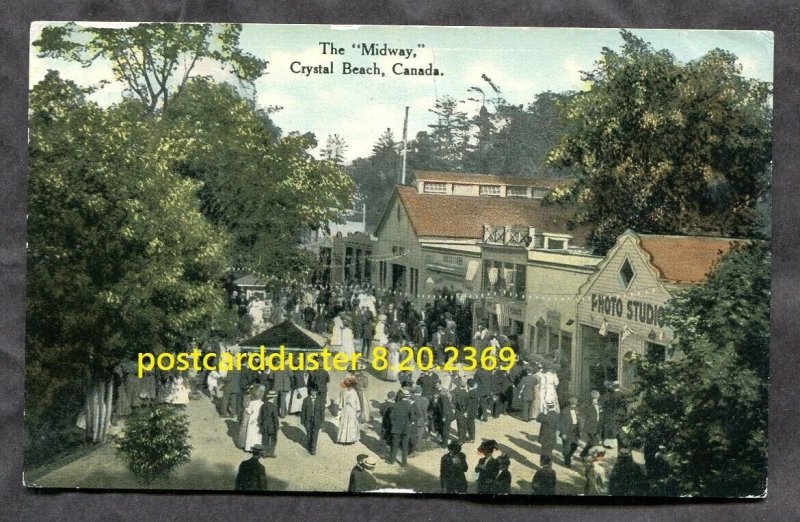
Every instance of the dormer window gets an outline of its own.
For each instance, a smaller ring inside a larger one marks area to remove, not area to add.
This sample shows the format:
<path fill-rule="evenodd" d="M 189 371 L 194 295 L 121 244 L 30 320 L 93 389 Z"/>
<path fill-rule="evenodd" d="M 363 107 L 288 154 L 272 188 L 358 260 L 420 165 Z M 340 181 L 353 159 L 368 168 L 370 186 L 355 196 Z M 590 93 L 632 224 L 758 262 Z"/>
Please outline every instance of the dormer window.
<path fill-rule="evenodd" d="M 425 182 L 423 188 L 423 192 L 429 194 L 447 194 L 447 184 L 445 183 Z"/>
<path fill-rule="evenodd" d="M 624 288 L 628 289 L 633 279 L 635 274 L 630 263 L 626 258 L 619 272 L 620 281 Z"/>
<path fill-rule="evenodd" d="M 480 185 L 479 192 L 480 196 L 500 196 L 501 194 L 500 185 Z"/>

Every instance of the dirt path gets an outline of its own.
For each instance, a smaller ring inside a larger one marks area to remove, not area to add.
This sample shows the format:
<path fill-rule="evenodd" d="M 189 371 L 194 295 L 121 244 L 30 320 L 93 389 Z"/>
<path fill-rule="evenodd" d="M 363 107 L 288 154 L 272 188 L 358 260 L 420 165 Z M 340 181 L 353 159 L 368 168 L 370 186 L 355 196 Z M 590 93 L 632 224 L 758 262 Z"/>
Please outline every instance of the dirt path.
<path fill-rule="evenodd" d="M 365 453 L 374 455 L 379 463 L 374 473 L 377 478 L 392 487 L 434 493 L 439 491 L 439 460 L 445 449 L 432 448 L 410 458 L 407 468 L 383 463 L 384 449 L 374 428 L 363 432 L 361 442 L 347 446 L 335 444 L 336 427 L 330 414 L 319 438 L 317 454 L 311 457 L 302 445 L 304 432 L 296 415 L 281 419 L 281 433 L 276 450 L 277 458 L 261 460 L 267 471 L 270 491 L 346 491 L 350 469 L 355 463 L 356 454 Z M 190 402 L 186 410 L 190 425 L 190 443 L 193 447 L 191 461 L 168 477 L 149 486 L 155 489 L 185 489 L 232 490 L 239 463 L 250 455 L 235 447 L 232 436 L 238 428 L 233 420 L 220 418 L 211 400 L 204 396 Z M 478 461 L 477 446 L 483 438 L 494 438 L 511 458 L 512 493 L 529 494 L 530 481 L 539 463 L 538 422 L 525 423 L 508 415 L 477 424 L 476 443 L 465 444 L 463 449 L 472 470 Z M 113 444 L 106 444 L 94 451 L 37 479 L 33 485 L 43 487 L 103 489 L 142 488 L 115 453 Z M 575 462 L 571 470 L 561 466 L 561 455 L 557 450 L 553 458 L 558 480 L 557 490 L 558 494 L 577 494 L 582 491 L 583 479 Z M 385 398 L 388 391 L 397 389 L 397 384 L 384 382 L 371 376 L 367 396 L 375 408 Z M 337 384 L 343 378 L 343 374 L 332 374 L 329 399 L 339 396 Z M 475 491 L 469 471 L 470 492 Z M 609 470 L 614 458 L 608 458 Z"/>

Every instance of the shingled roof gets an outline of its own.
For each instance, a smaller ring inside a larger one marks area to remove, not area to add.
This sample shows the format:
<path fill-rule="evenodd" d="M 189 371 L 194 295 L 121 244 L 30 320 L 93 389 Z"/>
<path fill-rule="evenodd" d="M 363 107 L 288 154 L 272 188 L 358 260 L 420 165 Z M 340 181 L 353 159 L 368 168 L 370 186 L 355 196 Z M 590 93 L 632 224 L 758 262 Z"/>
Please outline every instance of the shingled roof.
<path fill-rule="evenodd" d="M 419 237 L 434 237 L 460 239 L 483 239 L 483 225 L 500 226 L 514 225 L 531 226 L 544 233 L 560 233 L 572 235 L 574 244 L 584 245 L 588 236 L 588 228 L 582 227 L 570 230 L 567 223 L 574 218 L 574 209 L 554 205 L 543 206 L 540 199 L 478 197 L 429 194 L 419 194 L 415 187 L 397 186 L 395 194 L 405 209 L 415 233 Z"/>
<path fill-rule="evenodd" d="M 443 182 L 479 184 L 491 184 L 521 186 L 553 188 L 559 187 L 564 185 L 570 181 L 570 179 L 558 178 L 528 178 L 510 177 L 495 175 L 458 172 L 426 171 L 415 171 L 415 177 L 419 181 Z"/>
<path fill-rule="evenodd" d="M 734 245 L 742 241 L 728 238 L 688 236 L 652 235 L 638 234 L 641 248 L 650 255 L 650 262 L 660 273 L 661 279 L 666 282 L 678 284 L 684 283 L 693 284 L 703 282 L 708 275 L 715 261 L 730 250 Z"/>
<path fill-rule="evenodd" d="M 274 350 L 283 345 L 287 351 L 317 351 L 322 350 L 326 343 L 324 338 L 297 325 L 288 320 L 286 320 L 250 338 L 239 343 L 240 347 L 257 347 L 264 346 L 266 350 Z"/>

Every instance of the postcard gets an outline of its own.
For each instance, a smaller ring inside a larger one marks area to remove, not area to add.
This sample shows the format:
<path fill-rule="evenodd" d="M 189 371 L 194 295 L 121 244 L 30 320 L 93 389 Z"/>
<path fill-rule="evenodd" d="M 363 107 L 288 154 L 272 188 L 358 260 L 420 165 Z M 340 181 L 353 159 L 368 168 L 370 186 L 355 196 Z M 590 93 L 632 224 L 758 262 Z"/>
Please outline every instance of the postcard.
<path fill-rule="evenodd" d="M 30 61 L 24 485 L 37 488 L 125 489 L 505 496 L 764 497 L 767 490 L 767 412 L 769 375 L 773 34 L 762 31 L 60 22 L 35 22 L 31 28 Z"/>

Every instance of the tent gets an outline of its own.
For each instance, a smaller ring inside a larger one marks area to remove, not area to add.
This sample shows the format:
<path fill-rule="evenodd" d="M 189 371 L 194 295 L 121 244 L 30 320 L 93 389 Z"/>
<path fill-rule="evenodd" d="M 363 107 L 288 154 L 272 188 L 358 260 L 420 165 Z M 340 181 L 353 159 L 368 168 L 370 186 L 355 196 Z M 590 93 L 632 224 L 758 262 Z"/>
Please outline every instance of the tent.
<path fill-rule="evenodd" d="M 248 339 L 242 341 L 238 344 L 243 351 L 257 350 L 263 345 L 266 352 L 277 351 L 282 345 L 287 352 L 320 352 L 327 346 L 328 340 L 317 334 L 286 320 Z"/>

